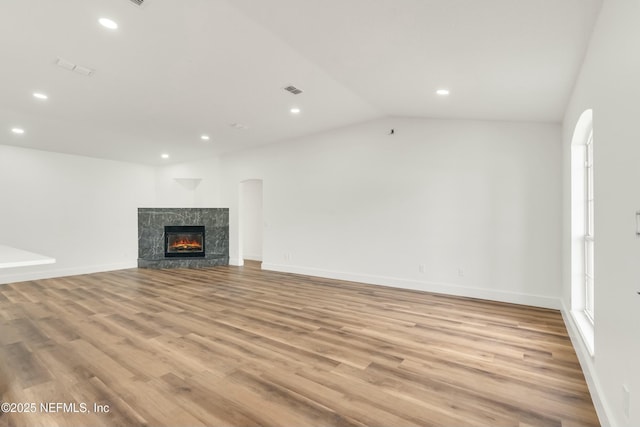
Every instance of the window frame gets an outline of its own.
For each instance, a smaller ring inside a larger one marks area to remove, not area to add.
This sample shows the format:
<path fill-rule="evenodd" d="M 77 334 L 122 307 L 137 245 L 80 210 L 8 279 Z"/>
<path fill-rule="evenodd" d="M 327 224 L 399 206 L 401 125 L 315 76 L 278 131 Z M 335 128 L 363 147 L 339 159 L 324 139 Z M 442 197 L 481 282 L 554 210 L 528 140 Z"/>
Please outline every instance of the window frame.
<path fill-rule="evenodd" d="M 591 130 L 585 144 L 585 156 L 584 177 L 585 201 L 584 258 L 584 275 L 585 297 L 584 312 L 590 322 L 594 323 L 594 299 L 595 286 L 594 263 L 594 248 L 595 244 L 594 231 L 594 179 L 593 171 L 594 167 L 593 154 L 593 128 Z"/>

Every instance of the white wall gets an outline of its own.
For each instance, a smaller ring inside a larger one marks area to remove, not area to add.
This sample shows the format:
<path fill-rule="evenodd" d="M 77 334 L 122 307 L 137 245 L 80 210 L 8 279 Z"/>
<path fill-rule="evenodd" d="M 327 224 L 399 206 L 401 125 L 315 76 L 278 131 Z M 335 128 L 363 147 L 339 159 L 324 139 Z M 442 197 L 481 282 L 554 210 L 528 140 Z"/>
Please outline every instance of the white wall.
<path fill-rule="evenodd" d="M 263 253 L 263 268 L 508 301 L 559 308 L 561 272 L 560 255 L 561 203 L 561 134 L 559 125 L 546 124 L 408 119 L 389 119 L 364 124 L 249 151 L 223 156 L 221 160 L 223 182 L 222 203 L 230 207 L 231 259 L 238 263 L 238 194 L 240 181 L 253 178 L 263 179 L 263 213 L 265 223 Z M 392 127 L 396 135 L 387 135 Z"/>
<path fill-rule="evenodd" d="M 156 192 L 157 196 L 154 207 L 219 207 L 220 192 L 219 183 L 219 160 L 217 156 L 197 161 L 156 168 Z"/>
<path fill-rule="evenodd" d="M 4 269 L 0 271 L 0 283 L 135 267 L 137 258 L 137 207 L 149 205 L 155 200 L 154 171 L 149 167 L 119 162 L 32 150 L 0 145 L 0 243 L 57 258 L 57 264 L 37 267 Z"/>
<path fill-rule="evenodd" d="M 219 163 L 217 158 L 204 159 L 199 161 L 156 168 L 141 165 L 33 150 L 0 145 L 0 243 L 57 258 L 56 264 L 36 267 L 4 269 L 0 271 L 0 283 L 137 267 L 137 207 L 219 207 Z"/>
<path fill-rule="evenodd" d="M 240 188 L 239 214 L 240 216 L 240 239 L 242 243 L 241 258 L 251 260 L 262 261 L 263 231 L 264 226 L 263 219 L 263 199 L 262 195 L 263 189 L 261 180 L 252 179 L 242 182 Z"/>
<path fill-rule="evenodd" d="M 593 108 L 594 140 L 595 220 L 595 356 L 590 357 L 576 332 L 571 316 L 566 316 L 603 425 L 622 426 L 640 426 L 640 296 L 635 292 L 640 291 L 640 239 L 635 234 L 635 212 L 640 209 L 640 194 L 638 187 L 640 180 L 640 127 L 638 123 L 640 115 L 640 3 L 636 0 L 605 0 L 589 49 L 565 116 L 563 132 L 564 219 L 563 246 L 563 302 L 565 310 L 571 308 L 570 195 L 570 151 L 571 135 L 580 114 L 587 108 Z M 624 411 L 623 383 L 630 389 L 630 409 L 628 418 Z"/>

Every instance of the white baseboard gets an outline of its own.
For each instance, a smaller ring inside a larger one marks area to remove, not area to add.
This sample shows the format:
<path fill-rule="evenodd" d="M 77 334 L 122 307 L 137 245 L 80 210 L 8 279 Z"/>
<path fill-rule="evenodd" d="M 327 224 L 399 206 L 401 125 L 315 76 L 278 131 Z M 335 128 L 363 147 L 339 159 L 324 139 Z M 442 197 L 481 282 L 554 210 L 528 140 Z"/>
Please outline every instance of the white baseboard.
<path fill-rule="evenodd" d="M 262 262 L 262 270 L 268 270 L 349 281 L 415 290 L 451 295 L 467 297 L 547 308 L 560 310 L 561 306 L 559 298 L 495 290 L 467 287 L 453 284 L 422 281 L 390 277 L 341 272 L 305 267 L 268 263 Z"/>
<path fill-rule="evenodd" d="M 608 403 L 601 387 L 595 370 L 594 359 L 591 355 L 587 346 L 581 334 L 574 318 L 562 300 L 562 307 L 561 312 L 570 338 L 577 355 L 595 407 L 600 423 L 604 427 L 615 426 L 619 425 L 615 421 L 612 411 Z"/>
<path fill-rule="evenodd" d="M 23 271 L 26 269 L 22 268 L 17 268 L 14 270 L 23 270 L 19 272 L 0 275 L 0 285 L 4 284 L 44 279 L 95 273 L 109 271 L 133 268 L 137 268 L 137 260 L 131 262 L 127 262 L 110 264 L 87 266 L 67 268 L 46 268 L 40 267 L 35 270 Z"/>

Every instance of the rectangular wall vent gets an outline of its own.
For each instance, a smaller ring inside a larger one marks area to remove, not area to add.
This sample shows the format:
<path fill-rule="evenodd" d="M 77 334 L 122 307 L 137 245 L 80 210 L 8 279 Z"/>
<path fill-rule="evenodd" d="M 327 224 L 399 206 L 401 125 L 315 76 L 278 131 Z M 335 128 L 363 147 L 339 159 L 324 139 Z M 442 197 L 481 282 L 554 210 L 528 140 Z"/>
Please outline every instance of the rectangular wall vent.
<path fill-rule="evenodd" d="M 95 70 L 90 68 L 78 65 L 71 62 L 65 59 L 61 58 L 57 58 L 55 62 L 56 65 L 67 70 L 72 71 L 77 73 L 88 77 L 92 76 L 95 72 Z"/>
<path fill-rule="evenodd" d="M 145 0 L 130 0 L 130 2 L 138 6 L 142 6 L 142 4 L 143 4 Z"/>
<path fill-rule="evenodd" d="M 303 93 L 303 91 L 302 90 L 291 85 L 284 88 L 287 91 L 295 95 L 297 95 Z"/>

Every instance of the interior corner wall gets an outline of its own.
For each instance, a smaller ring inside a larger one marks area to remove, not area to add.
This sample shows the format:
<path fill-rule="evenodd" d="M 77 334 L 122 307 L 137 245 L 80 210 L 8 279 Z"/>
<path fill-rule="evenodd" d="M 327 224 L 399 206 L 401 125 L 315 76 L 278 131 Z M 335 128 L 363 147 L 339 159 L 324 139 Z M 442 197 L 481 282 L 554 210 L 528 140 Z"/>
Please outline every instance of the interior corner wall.
<path fill-rule="evenodd" d="M 156 198 L 154 207 L 182 207 L 195 208 L 220 207 L 219 166 L 219 160 L 216 156 L 197 161 L 165 166 L 156 168 L 155 178 L 156 182 Z"/>
<path fill-rule="evenodd" d="M 561 199 L 561 127 L 556 124 L 394 118 L 371 122 L 308 137 L 222 156 L 222 202 L 230 208 L 231 259 L 238 262 L 239 182 L 254 178 L 263 179 L 263 268 L 268 269 L 542 306 L 559 308 L 561 269 L 560 257 Z"/>
<path fill-rule="evenodd" d="M 640 194 L 638 187 L 640 180 L 640 127 L 638 123 L 640 112 L 640 58 L 638 51 L 640 36 L 640 2 L 627 0 L 605 0 L 603 4 L 579 77 L 565 115 L 563 127 L 563 180 L 564 184 L 563 221 L 563 303 L 565 312 L 571 308 L 571 252 L 570 193 L 571 137 L 580 113 L 589 108 L 593 109 L 594 160 L 595 296 L 594 357 L 588 354 L 575 327 L 571 316 L 565 316 L 588 381 L 601 422 L 605 426 L 640 426 L 640 341 L 638 333 L 640 322 L 640 246 L 640 239 L 636 234 L 636 212 L 640 210 Z M 625 397 L 623 386 L 629 390 L 629 397 Z"/>
<path fill-rule="evenodd" d="M 0 283 L 4 283 L 135 267 L 137 258 L 137 207 L 151 204 L 155 199 L 154 170 L 150 167 L 126 163 L 0 145 L 0 243 L 55 258 L 56 264 L 34 267 L 9 268 L 0 270 Z"/>

